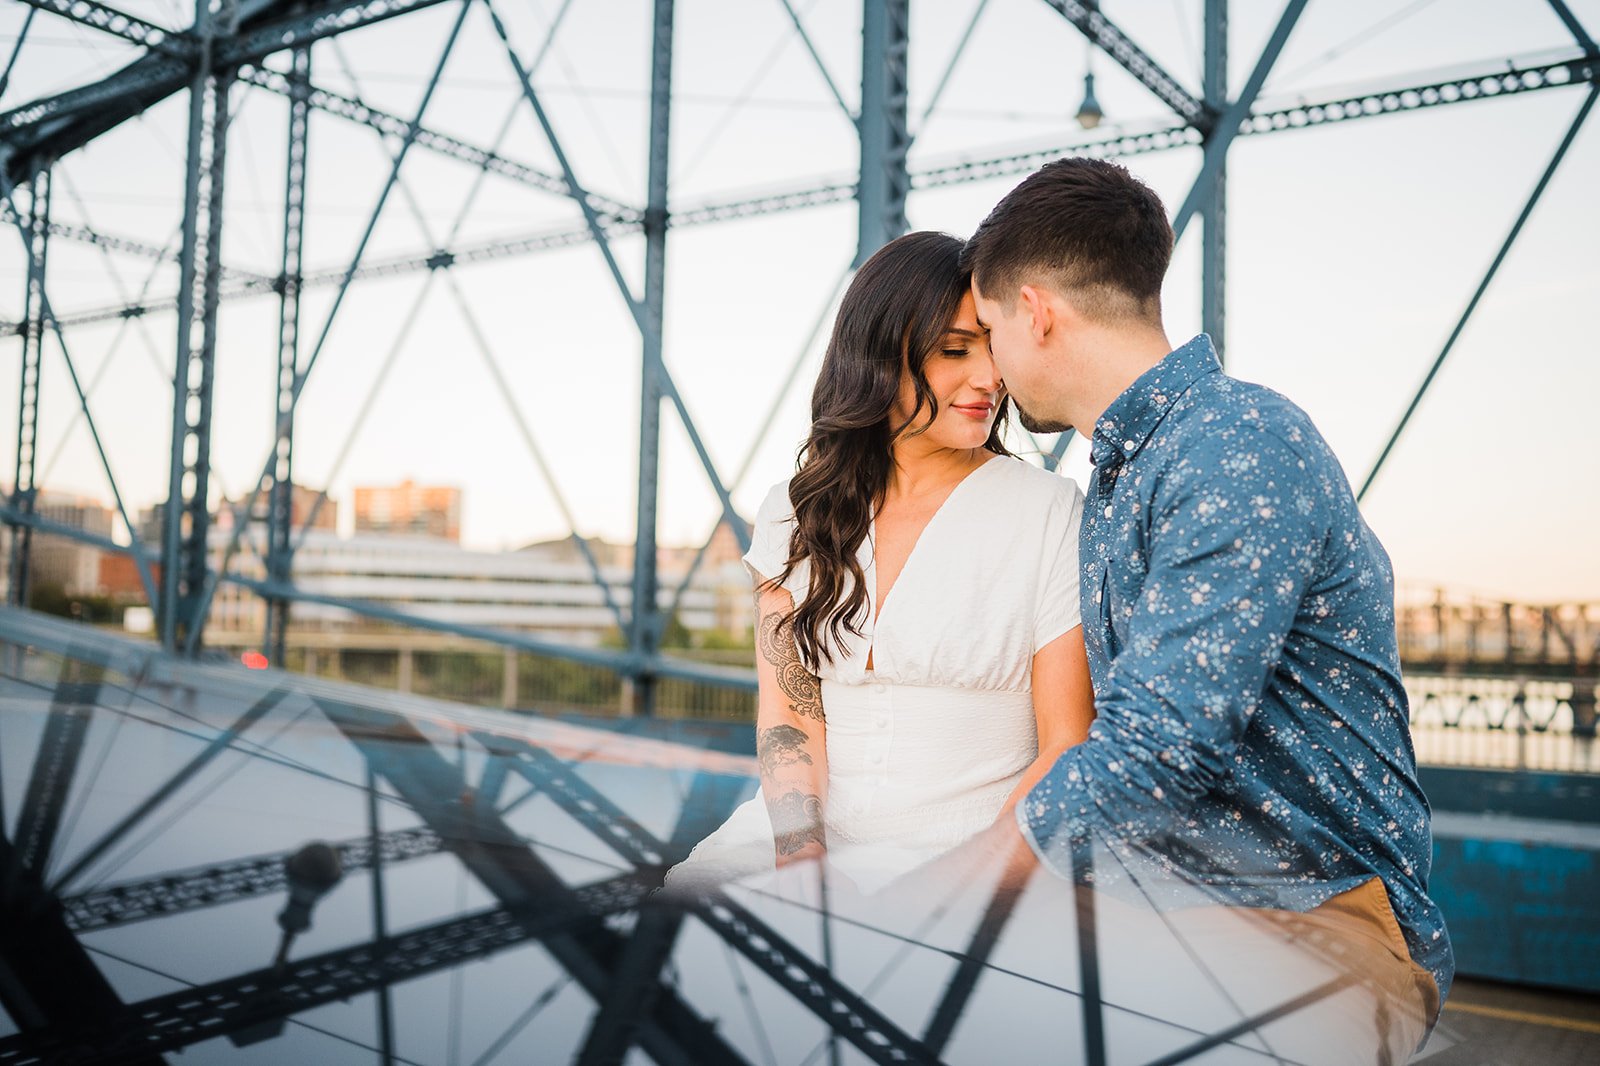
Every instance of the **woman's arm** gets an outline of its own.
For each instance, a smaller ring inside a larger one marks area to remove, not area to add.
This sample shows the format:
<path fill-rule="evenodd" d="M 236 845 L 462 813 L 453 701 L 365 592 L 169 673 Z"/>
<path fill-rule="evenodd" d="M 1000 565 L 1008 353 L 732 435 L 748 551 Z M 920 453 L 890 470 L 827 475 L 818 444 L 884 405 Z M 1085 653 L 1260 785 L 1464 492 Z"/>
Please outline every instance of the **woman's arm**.
<path fill-rule="evenodd" d="M 1076 626 L 1034 654 L 1031 686 L 1038 733 L 1038 757 L 1028 768 L 1002 808 L 1001 818 L 1008 820 L 1015 806 L 1049 770 L 1064 751 L 1086 739 L 1095 714 L 1093 694 L 1081 626 Z"/>
<path fill-rule="evenodd" d="M 778 866 L 823 855 L 826 848 L 823 812 L 826 799 L 827 773 L 824 718 L 818 678 L 802 665 L 791 628 L 782 620 L 792 611 L 792 599 L 788 590 L 763 588 L 758 592 L 757 655 L 758 693 L 756 748 L 762 791 L 773 826 L 776 858 Z"/>

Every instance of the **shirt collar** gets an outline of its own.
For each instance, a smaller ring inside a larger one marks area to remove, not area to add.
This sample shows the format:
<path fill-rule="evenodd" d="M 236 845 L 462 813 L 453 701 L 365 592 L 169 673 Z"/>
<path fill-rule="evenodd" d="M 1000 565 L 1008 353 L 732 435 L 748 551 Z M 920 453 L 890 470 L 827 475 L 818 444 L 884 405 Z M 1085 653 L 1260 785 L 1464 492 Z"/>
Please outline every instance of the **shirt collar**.
<path fill-rule="evenodd" d="M 1172 405 L 1202 375 L 1220 371 L 1221 367 L 1209 336 L 1202 333 L 1164 357 L 1158 364 L 1147 371 L 1113 401 L 1097 422 L 1091 445 L 1091 462 L 1098 467 L 1132 458 L 1143 446 Z"/>

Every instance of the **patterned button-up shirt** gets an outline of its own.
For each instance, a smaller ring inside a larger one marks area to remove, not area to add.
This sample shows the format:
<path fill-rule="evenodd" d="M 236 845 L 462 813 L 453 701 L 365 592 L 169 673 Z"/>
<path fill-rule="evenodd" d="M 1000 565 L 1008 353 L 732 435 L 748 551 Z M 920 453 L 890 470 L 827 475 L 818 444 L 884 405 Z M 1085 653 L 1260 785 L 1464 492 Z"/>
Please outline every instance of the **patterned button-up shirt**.
<path fill-rule="evenodd" d="M 1430 810 L 1418 785 L 1395 634 L 1392 569 L 1386 553 L 1361 516 L 1343 470 L 1307 416 L 1282 395 L 1223 375 L 1208 337 L 1201 334 L 1143 375 L 1105 411 L 1092 438 L 1092 474 L 1081 532 L 1082 614 L 1097 713 L 1087 741 L 1069 750 L 1018 807 L 1018 822 L 1045 863 L 1067 874 L 1067 840 L 1087 836 L 1156 853 L 1171 871 L 1234 904 L 1305 911 L 1375 876 L 1382 877 L 1413 959 L 1432 973 L 1443 997 L 1455 967 L 1441 912 L 1425 892 L 1431 860 Z"/>

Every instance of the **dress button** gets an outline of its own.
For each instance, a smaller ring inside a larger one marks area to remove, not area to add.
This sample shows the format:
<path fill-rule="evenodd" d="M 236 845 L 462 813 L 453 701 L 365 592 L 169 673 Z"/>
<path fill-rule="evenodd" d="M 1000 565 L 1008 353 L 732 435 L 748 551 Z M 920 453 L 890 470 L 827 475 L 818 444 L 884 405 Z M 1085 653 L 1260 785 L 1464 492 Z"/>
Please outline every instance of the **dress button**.
<path fill-rule="evenodd" d="M 880 717 L 875 720 L 875 724 L 878 728 L 882 728 L 886 727 L 888 723 L 886 718 Z"/>
<path fill-rule="evenodd" d="M 881 755 L 872 755 L 869 761 L 874 765 L 878 765 L 881 764 L 883 760 Z"/>
<path fill-rule="evenodd" d="M 873 687 L 873 692 L 880 694 L 887 692 L 887 685 L 880 683 L 876 683 Z"/>

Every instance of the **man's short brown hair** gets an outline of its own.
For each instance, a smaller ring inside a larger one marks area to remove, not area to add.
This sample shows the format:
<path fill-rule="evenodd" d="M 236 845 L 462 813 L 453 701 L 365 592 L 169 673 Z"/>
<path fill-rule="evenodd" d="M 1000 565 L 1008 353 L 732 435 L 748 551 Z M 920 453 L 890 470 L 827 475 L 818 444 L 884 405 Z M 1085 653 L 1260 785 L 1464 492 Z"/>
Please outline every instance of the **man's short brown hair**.
<path fill-rule="evenodd" d="M 1048 163 L 1005 196 L 980 225 L 965 249 L 963 263 L 970 269 L 979 292 L 987 298 L 1010 304 L 1023 284 L 1033 277 L 1068 296 L 1085 317 L 1104 322 L 1140 319 L 1160 323 L 1160 287 L 1170 261 L 1174 236 L 1159 196 L 1120 165 L 1103 160 L 1073 156 Z"/>

